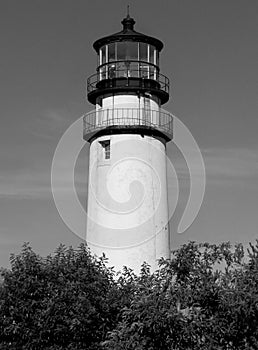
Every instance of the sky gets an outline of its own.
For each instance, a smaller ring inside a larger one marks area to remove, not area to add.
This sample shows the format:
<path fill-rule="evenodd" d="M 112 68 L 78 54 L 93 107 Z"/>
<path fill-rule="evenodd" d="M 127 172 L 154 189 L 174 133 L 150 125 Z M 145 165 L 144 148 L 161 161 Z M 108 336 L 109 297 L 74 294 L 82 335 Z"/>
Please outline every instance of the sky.
<path fill-rule="evenodd" d="M 258 30 L 258 2 L 254 0 L 180 0 L 142 1 L 130 0 L 130 14 L 136 20 L 135 30 L 163 40 L 164 48 L 161 54 L 161 72 L 169 77 L 171 86 L 170 101 L 163 107 L 179 118 L 189 129 L 200 147 L 205 163 L 207 178 L 205 197 L 199 214 L 188 230 L 181 234 L 176 233 L 176 227 L 184 208 L 189 190 L 189 180 L 186 167 L 172 141 L 167 146 L 167 152 L 178 173 L 180 192 L 178 206 L 170 223 L 172 248 L 176 248 L 190 240 L 219 243 L 225 241 L 248 243 L 258 238 L 258 78 L 257 70 L 258 54 L 257 34 Z M 35 251 L 44 256 L 54 251 L 60 243 L 76 247 L 83 241 L 66 227 L 56 209 L 51 191 L 51 162 L 59 139 L 71 123 L 94 108 L 85 97 L 85 79 L 96 71 L 96 56 L 91 44 L 99 38 L 121 30 L 121 20 L 125 17 L 128 1 L 120 0 L 99 1 L 77 0 L 1 0 L 0 5 L 0 94 L 1 98 L 0 109 L 1 124 L 0 131 L 0 266 L 9 267 L 9 254 L 20 252 L 23 242 L 29 242 Z M 88 155 L 89 145 L 85 144 L 78 159 L 75 170 L 76 187 L 82 203 L 86 204 Z"/>

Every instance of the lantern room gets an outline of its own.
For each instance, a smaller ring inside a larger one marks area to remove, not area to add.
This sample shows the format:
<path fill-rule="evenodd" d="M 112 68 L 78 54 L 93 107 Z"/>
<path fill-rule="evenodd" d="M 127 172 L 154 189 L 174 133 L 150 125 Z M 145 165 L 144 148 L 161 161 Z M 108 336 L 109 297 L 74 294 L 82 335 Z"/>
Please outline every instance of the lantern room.
<path fill-rule="evenodd" d="M 169 98 L 169 79 L 160 73 L 159 62 L 159 56 L 164 44 L 158 39 L 139 33 L 134 30 L 135 20 L 128 15 L 122 20 L 123 30 L 110 36 L 107 36 L 96 41 L 93 46 L 97 53 L 98 57 L 98 61 L 97 72 L 88 79 L 87 83 L 88 101 L 96 105 L 98 97 L 121 93 L 125 92 L 140 95 L 147 93 L 154 95 L 159 99 L 161 105 L 167 102 Z"/>

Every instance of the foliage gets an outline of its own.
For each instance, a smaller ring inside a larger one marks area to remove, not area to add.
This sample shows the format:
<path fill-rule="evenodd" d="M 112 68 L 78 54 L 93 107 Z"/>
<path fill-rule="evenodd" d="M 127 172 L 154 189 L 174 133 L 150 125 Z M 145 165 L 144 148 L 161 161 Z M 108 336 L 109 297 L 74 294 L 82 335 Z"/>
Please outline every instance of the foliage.
<path fill-rule="evenodd" d="M 153 274 L 146 274 L 145 281 L 137 291 L 130 306 L 123 311 L 122 319 L 114 330 L 109 333 L 107 339 L 103 344 L 105 349 L 120 350 L 140 350 L 189 349 L 193 350 L 230 349 L 258 349 L 258 245 L 250 246 L 248 262 L 244 261 L 244 251 L 242 245 L 236 245 L 233 250 L 229 243 L 224 243 L 220 245 L 198 244 L 191 242 L 174 252 L 174 258 L 170 261 L 160 261 L 160 269 Z"/>
<path fill-rule="evenodd" d="M 11 271 L 4 272 L 4 283 L 1 288 L 0 301 L 0 329 L 1 349 L 5 346 L 9 349 L 79 349 L 83 348 L 90 349 L 98 349 L 97 345 L 106 333 L 113 327 L 116 320 L 117 311 L 113 309 L 113 305 L 108 302 L 112 299 L 113 287 L 112 271 L 107 269 L 104 264 L 104 259 L 94 259 L 85 245 L 81 245 L 78 250 L 68 249 L 61 245 L 56 251 L 55 255 L 44 259 L 34 253 L 27 243 L 19 256 L 11 256 Z"/>
<path fill-rule="evenodd" d="M 174 252 L 171 261 L 160 259 L 160 268 L 153 273 L 145 262 L 139 275 L 135 275 L 133 271 L 126 267 L 117 276 L 112 269 L 105 267 L 106 259 L 102 257 L 98 259 L 92 256 L 87 246 L 82 244 L 77 250 L 60 246 L 52 257 L 42 258 L 34 252 L 29 245 L 25 244 L 21 253 L 11 257 L 11 270 L 2 269 L 3 281 L 0 285 L 0 349 L 31 350 L 37 349 L 58 350 L 70 349 L 81 350 L 93 350 L 97 349 L 114 350 L 177 350 L 181 349 L 202 350 L 223 349 L 227 350 L 258 349 L 258 243 L 250 246 L 246 258 L 242 244 L 232 247 L 228 242 L 217 245 L 190 242 Z"/>

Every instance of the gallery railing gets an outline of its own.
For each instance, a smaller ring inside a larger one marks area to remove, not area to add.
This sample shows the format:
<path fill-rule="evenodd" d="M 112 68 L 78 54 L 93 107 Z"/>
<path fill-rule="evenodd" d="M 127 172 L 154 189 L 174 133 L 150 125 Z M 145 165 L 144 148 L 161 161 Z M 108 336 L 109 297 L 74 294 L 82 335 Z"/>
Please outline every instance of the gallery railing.
<path fill-rule="evenodd" d="M 150 128 L 158 131 L 165 134 L 167 138 L 172 139 L 173 135 L 173 117 L 170 113 L 158 110 L 152 110 L 144 108 L 114 108 L 108 109 L 94 110 L 84 115 L 83 120 L 84 126 L 83 131 L 85 139 L 89 139 L 91 135 L 105 128 L 110 128 L 114 127 L 119 128 L 119 126 L 122 128 L 128 128 L 133 127 L 134 129 L 138 127 L 142 129 L 143 128 Z"/>
<path fill-rule="evenodd" d="M 143 86 L 148 85 L 148 81 L 152 81 L 155 82 L 154 87 L 169 94 L 169 79 L 165 75 L 161 74 L 156 66 L 148 64 L 143 65 L 143 62 L 133 61 L 128 61 L 122 62 L 118 61 L 100 66 L 98 72 L 88 78 L 87 83 L 87 90 L 88 94 L 104 86 L 108 87 L 112 87 L 112 81 L 115 88 L 120 86 L 120 87 L 124 84 L 128 84 L 129 86 L 133 86 L 133 82 L 138 86 L 140 82 Z"/>

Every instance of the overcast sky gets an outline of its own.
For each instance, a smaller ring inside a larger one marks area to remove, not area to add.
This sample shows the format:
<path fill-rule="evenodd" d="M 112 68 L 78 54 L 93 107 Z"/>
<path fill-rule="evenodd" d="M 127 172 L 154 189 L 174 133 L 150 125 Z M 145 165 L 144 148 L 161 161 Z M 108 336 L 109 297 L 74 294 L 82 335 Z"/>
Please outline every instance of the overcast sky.
<path fill-rule="evenodd" d="M 220 242 L 229 240 L 233 242 L 253 242 L 258 236 L 258 78 L 257 70 L 258 54 L 257 36 L 258 32 L 258 0 L 206 0 L 142 1 L 130 0 L 131 15 L 136 21 L 136 30 L 161 39 L 164 43 L 161 59 L 161 72 L 168 76 L 171 82 L 171 99 L 164 107 L 183 121 L 198 143 L 204 157 L 207 174 L 206 192 L 202 207 L 197 218 L 188 230 L 180 235 L 174 232 L 185 204 L 188 179 L 184 177 L 185 167 L 172 143 L 167 146 L 168 154 L 182 178 L 180 183 L 183 187 L 174 219 L 171 223 L 172 247 L 175 248 L 189 240 Z M 0 65 L 0 113 L 1 117 L 0 140 L 1 144 L 0 153 L 0 266 L 7 266 L 10 253 L 20 251 L 23 242 L 30 242 L 35 251 L 45 256 L 51 252 L 61 243 L 76 246 L 82 241 L 63 224 L 55 207 L 50 188 L 50 175 L 52 158 L 59 139 L 70 124 L 93 107 L 85 100 L 85 80 L 96 70 L 96 59 L 92 44 L 98 38 L 121 30 L 120 22 L 125 16 L 128 1 L 120 0 L 75 0 L 0 0 L 0 44 L 1 48 Z M 76 165 L 76 182 L 81 200 L 85 204 L 86 197 L 88 144 L 84 146 Z"/>

